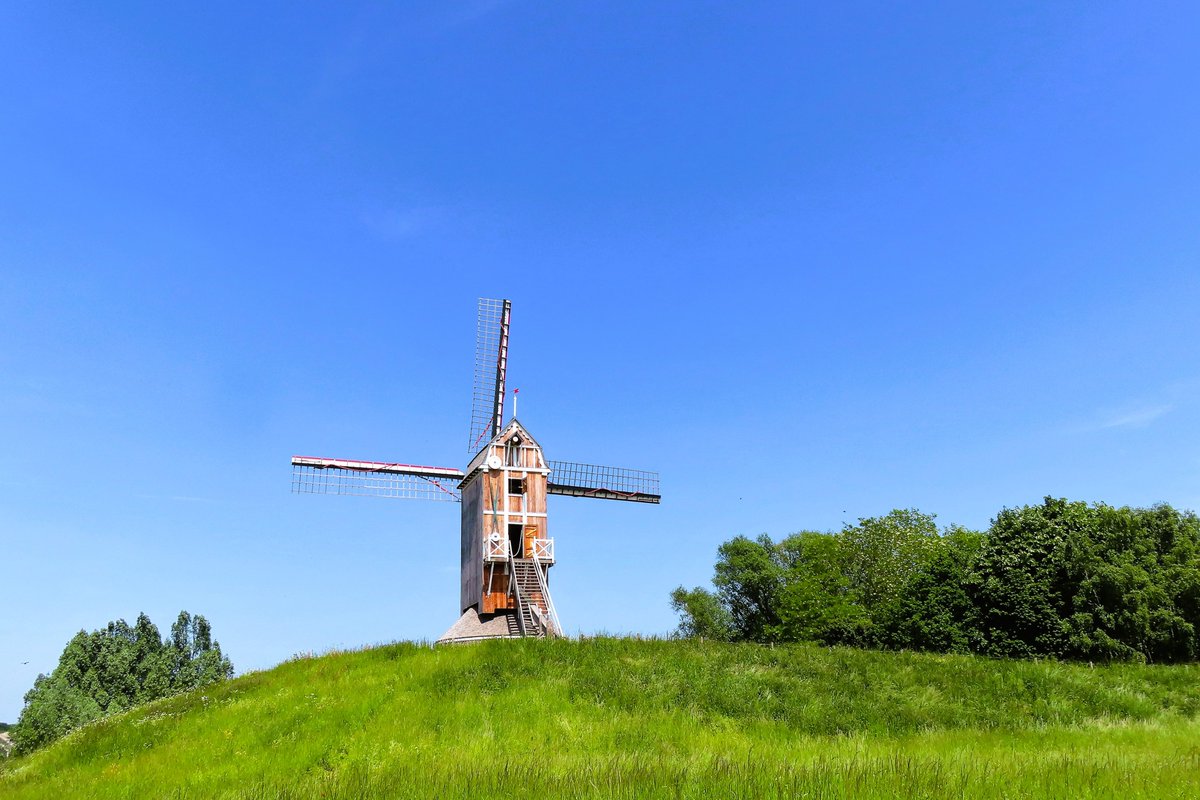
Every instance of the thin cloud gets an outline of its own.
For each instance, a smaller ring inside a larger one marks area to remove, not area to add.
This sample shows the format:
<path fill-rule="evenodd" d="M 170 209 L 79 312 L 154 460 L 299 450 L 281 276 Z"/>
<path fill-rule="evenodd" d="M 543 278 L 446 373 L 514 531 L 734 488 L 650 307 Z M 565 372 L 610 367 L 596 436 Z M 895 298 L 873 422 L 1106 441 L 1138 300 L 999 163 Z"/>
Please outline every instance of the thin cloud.
<path fill-rule="evenodd" d="M 1156 420 L 1169 413 L 1175 408 L 1174 404 L 1162 404 L 1160 405 L 1146 406 L 1106 416 L 1095 427 L 1096 431 L 1116 428 L 1144 428 Z"/>

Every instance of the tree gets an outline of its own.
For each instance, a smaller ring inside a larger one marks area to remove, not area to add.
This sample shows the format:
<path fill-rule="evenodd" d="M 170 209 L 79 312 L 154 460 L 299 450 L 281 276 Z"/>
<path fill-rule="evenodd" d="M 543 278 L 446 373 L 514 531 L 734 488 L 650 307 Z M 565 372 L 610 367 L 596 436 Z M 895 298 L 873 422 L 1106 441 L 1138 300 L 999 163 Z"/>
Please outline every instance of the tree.
<path fill-rule="evenodd" d="M 994 522 L 978 559 L 972 583 L 987 654 L 1017 656 L 1045 655 L 1095 660 L 1180 661 L 1198 656 L 1197 630 L 1200 593 L 1200 520 L 1163 504 L 1149 509 L 1118 508 L 1046 497 L 1041 505 L 1001 511 Z"/>
<path fill-rule="evenodd" d="M 1075 537 L 1067 551 L 1070 588 L 1064 606 L 1067 617 L 1068 656 L 1101 660 L 1177 661 L 1195 658 L 1197 651 L 1195 617 L 1189 614 L 1188 578 L 1197 576 L 1196 552 L 1200 529 L 1194 514 L 1183 514 L 1164 504 L 1150 509 L 1113 508 L 1102 504 L 1089 508 L 1093 518 L 1085 537 Z"/>
<path fill-rule="evenodd" d="M 156 698 L 165 696 L 172 691 L 171 679 L 172 663 L 169 657 L 158 629 L 143 612 L 138 618 L 134 628 L 135 676 L 138 689 L 135 695 L 135 703 L 143 703 Z"/>
<path fill-rule="evenodd" d="M 731 615 L 715 594 L 700 587 L 688 590 L 680 586 L 671 593 L 671 609 L 680 615 L 680 621 L 675 635 L 686 638 L 701 638 L 725 641 L 733 636 L 733 621 Z"/>
<path fill-rule="evenodd" d="M 770 537 L 764 534 L 754 541 L 741 535 L 719 546 L 714 581 L 721 604 L 728 610 L 732 622 L 734 637 L 741 640 L 768 641 L 779 636 L 778 593 L 782 585 L 784 571 L 779 559 L 779 554 Z"/>
<path fill-rule="evenodd" d="M 969 580 L 975 559 L 985 539 L 983 534 L 952 525 L 939 539 L 932 556 L 923 568 L 911 576 L 903 591 L 882 609 L 877 633 L 880 644 L 897 649 L 911 649 L 938 652 L 966 653 L 979 649 L 981 642 L 976 611 L 968 588 Z"/>
<path fill-rule="evenodd" d="M 201 615 L 193 617 L 186 611 L 181 611 L 171 630 L 170 646 L 171 686 L 174 691 L 185 691 L 230 677 L 233 671 L 231 663 L 222 654 L 219 643 L 212 640 L 210 623 Z"/>
<path fill-rule="evenodd" d="M 672 607 L 681 614 L 680 635 L 720 636 L 726 629 L 735 641 L 808 641 L 951 652 L 975 652 L 993 656 L 1172 662 L 1200 658 L 1200 518 L 1162 504 L 1148 509 L 1120 508 L 1046 497 L 1041 504 L 1000 511 L 985 535 L 952 526 L 939 534 L 934 517 L 909 508 L 862 520 L 836 534 L 801 532 L 776 543 L 769 537 L 736 537 L 719 546 L 714 581 L 716 591 L 676 589 Z"/>
<path fill-rule="evenodd" d="M 870 643 L 874 612 L 895 598 L 912 575 L 928 561 L 938 534 L 932 517 L 913 510 L 896 510 L 883 517 L 860 519 L 858 526 L 848 526 L 839 534 L 804 532 L 793 534 L 777 544 L 765 534 L 753 539 L 740 535 L 720 545 L 714 575 L 715 599 L 699 588 L 687 593 L 681 586 L 672 596 L 673 608 L 683 615 L 679 632 L 691 631 L 708 620 L 729 620 L 732 639 L 744 641 L 811 641 L 860 644 Z"/>
<path fill-rule="evenodd" d="M 39 674 L 32 688 L 24 696 L 25 705 L 18 721 L 11 732 L 15 751 L 19 753 L 28 752 L 61 737 L 77 727 L 103 715 L 102 694 L 98 689 L 98 682 L 91 668 L 91 642 L 88 633 L 81 631 L 68 642 L 60 659 L 58 668 L 50 675 Z"/>
<path fill-rule="evenodd" d="M 54 740 L 89 721 L 143 703 L 230 677 L 233 667 L 212 639 L 210 626 L 203 617 L 181 612 L 170 641 L 161 640 L 157 629 L 145 614 L 140 614 L 133 628 L 121 619 L 91 633 L 81 631 L 68 642 L 53 673 L 39 676 L 25 698 L 25 707 L 11 735 L 18 752 L 28 752 Z"/>
<path fill-rule="evenodd" d="M 845 573 L 843 544 L 837 535 L 813 532 L 802 532 L 788 536 L 777 546 L 784 568 L 783 584 L 778 593 L 779 638 L 786 641 L 812 641 L 828 644 L 861 642 L 871 621 Z"/>
<path fill-rule="evenodd" d="M 981 549 L 972 578 L 973 600 L 979 614 L 984 652 L 990 655 L 1020 657 L 1065 655 L 1068 648 L 1068 627 L 1066 617 L 1070 616 L 1066 598 L 1070 582 L 1068 571 L 1071 551 L 1087 546 L 1090 537 L 1087 530 L 1095 521 L 1086 503 L 1046 497 L 1042 505 L 1002 510 L 993 521 L 985 544 Z"/>
<path fill-rule="evenodd" d="M 846 577 L 860 604 L 871 614 L 897 599 L 913 577 L 926 567 L 936 550 L 938 531 L 934 515 L 924 514 L 914 509 L 896 509 L 881 517 L 861 518 L 856 526 L 845 525 L 840 537 L 843 550 Z"/>

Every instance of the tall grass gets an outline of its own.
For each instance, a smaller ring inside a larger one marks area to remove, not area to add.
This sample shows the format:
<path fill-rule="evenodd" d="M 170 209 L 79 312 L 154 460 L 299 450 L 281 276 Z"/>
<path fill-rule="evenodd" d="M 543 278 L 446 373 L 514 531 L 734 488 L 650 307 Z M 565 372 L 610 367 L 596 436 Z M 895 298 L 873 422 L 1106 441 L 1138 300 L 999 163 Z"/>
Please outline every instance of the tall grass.
<path fill-rule="evenodd" d="M 349 798 L 422 796 L 529 797 L 1192 797 L 1200 783 L 1200 668 L 1083 665 L 817 648 L 597 639 L 582 641 L 512 641 L 436 649 L 408 643 L 296 661 L 195 693 L 167 699 L 88 726 L 46 750 L 0 766 L 0 797 Z"/>

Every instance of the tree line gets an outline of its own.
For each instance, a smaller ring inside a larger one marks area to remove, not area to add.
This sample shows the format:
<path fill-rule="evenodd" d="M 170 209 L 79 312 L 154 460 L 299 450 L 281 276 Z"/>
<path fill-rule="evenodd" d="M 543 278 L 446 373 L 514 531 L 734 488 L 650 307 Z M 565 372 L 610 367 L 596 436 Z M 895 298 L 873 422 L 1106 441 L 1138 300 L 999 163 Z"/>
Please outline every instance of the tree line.
<path fill-rule="evenodd" d="M 122 619 L 89 633 L 82 630 L 69 641 L 51 675 L 40 674 L 24 697 L 25 706 L 11 733 L 16 753 L 29 752 L 61 737 L 89 721 L 144 703 L 232 677 L 233 666 L 212 636 L 210 623 L 202 616 L 182 611 L 172 626 L 169 638 L 161 637 L 158 629 L 143 612 L 132 627 Z"/>
<path fill-rule="evenodd" d="M 1194 513 L 1159 504 L 1150 508 L 1114 507 L 1047 497 L 1041 504 L 1001 510 L 984 533 L 952 525 L 939 529 L 933 516 L 914 510 L 895 510 L 882 517 L 865 518 L 836 532 L 799 532 L 775 542 L 766 534 L 755 539 L 739 536 L 719 546 L 712 589 L 678 587 L 671 595 L 672 606 L 680 615 L 678 635 L 750 642 L 808 642 L 1007 657 L 1047 657 L 1096 661 L 1180 662 L 1195 660 L 1200 652 L 1200 521 Z"/>

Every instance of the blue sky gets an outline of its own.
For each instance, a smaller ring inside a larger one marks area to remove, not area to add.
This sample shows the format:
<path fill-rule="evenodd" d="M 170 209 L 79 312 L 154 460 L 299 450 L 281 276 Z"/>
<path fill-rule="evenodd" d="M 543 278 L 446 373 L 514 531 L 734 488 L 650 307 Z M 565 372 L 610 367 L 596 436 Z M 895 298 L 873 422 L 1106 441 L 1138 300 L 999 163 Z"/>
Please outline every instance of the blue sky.
<path fill-rule="evenodd" d="M 661 507 L 552 498 L 555 601 L 569 631 L 667 633 L 670 589 L 709 581 L 716 545 L 734 535 L 828 529 L 899 506 L 982 528 L 999 508 L 1057 497 L 1200 508 L 1200 375 L 1196 315 L 1200 299 L 1200 11 L 1191 3 L 987 4 L 559 3 L 467 2 L 310 6 L 5 3 L 0 14 L 0 552 L 0 719 L 14 720 L 36 673 L 50 670 L 72 632 L 145 611 L 165 629 L 180 608 L 206 614 L 238 669 L 265 668 L 298 652 L 439 635 L 457 616 L 457 507 L 446 504 L 290 495 L 288 458 L 292 453 L 460 466 L 465 463 L 476 297 L 514 300 L 510 385 L 521 387 L 521 417 L 552 457 L 659 470 L 663 480 Z"/>

